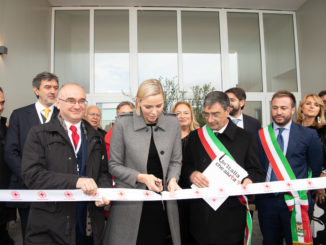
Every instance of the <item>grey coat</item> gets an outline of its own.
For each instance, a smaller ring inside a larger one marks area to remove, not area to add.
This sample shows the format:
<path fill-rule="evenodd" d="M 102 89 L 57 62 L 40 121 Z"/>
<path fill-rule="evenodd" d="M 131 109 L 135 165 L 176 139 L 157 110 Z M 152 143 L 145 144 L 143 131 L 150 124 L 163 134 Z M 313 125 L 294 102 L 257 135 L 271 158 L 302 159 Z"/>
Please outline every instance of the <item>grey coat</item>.
<path fill-rule="evenodd" d="M 145 185 L 136 181 L 138 174 L 143 173 L 147 173 L 147 161 L 149 152 L 151 135 L 151 130 L 145 123 L 142 115 L 139 116 L 134 112 L 119 116 L 112 132 L 109 157 L 109 171 L 116 179 L 116 188 L 125 188 L 146 189 Z M 178 181 L 181 169 L 182 152 L 181 147 L 180 125 L 175 115 L 171 114 L 161 113 L 158 119 L 157 125 L 153 131 L 153 137 L 160 159 L 162 166 L 164 179 L 163 180 L 164 189 L 166 189 L 168 181 L 174 176 Z M 106 245 L 135 245 L 137 240 L 139 226 L 142 210 L 143 202 L 127 202 L 113 202 L 111 207 L 103 242 Z M 179 219 L 177 201 L 167 201 L 167 213 L 172 237 L 174 245 L 181 244 L 180 238 Z"/>

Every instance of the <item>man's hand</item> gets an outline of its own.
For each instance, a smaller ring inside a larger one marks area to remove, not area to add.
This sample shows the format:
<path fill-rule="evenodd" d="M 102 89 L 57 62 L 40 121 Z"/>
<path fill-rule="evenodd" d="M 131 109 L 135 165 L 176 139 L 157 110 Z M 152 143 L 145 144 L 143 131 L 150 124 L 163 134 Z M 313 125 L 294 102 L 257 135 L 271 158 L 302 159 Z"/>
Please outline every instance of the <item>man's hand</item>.
<path fill-rule="evenodd" d="M 191 183 L 195 184 L 198 187 L 202 188 L 209 187 L 209 182 L 207 178 L 201 173 L 199 171 L 195 171 L 190 175 L 190 179 Z"/>
<path fill-rule="evenodd" d="M 252 184 L 253 183 L 251 179 L 247 178 L 245 178 L 242 184 L 243 187 L 245 187 L 249 184 Z"/>
<path fill-rule="evenodd" d="M 80 177 L 82 178 L 78 178 L 76 185 L 77 190 L 78 189 L 82 189 L 83 192 L 87 195 L 95 195 L 97 191 L 97 185 L 94 179 L 90 178 Z"/>
<path fill-rule="evenodd" d="M 177 190 L 181 190 L 181 189 L 177 182 L 175 178 L 171 178 L 167 187 L 168 189 L 168 191 L 173 192 Z"/>
<path fill-rule="evenodd" d="M 102 207 L 106 205 L 109 205 L 110 203 L 111 202 L 104 197 L 102 197 L 102 201 L 95 201 L 95 205 L 98 207 Z"/>

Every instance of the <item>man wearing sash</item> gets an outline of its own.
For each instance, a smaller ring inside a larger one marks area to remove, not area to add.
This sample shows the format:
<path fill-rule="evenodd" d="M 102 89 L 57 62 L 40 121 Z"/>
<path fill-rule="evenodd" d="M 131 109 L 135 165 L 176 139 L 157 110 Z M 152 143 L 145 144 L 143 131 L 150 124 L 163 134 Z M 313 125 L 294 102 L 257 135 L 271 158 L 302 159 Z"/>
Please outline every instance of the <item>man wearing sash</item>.
<path fill-rule="evenodd" d="M 217 147 L 230 157 L 234 159 L 234 164 L 238 164 L 248 172 L 248 176 L 241 182 L 244 186 L 250 183 L 255 182 L 263 181 L 264 174 L 262 169 L 259 164 L 257 143 L 254 136 L 248 132 L 236 126 L 228 117 L 231 109 L 229 100 L 226 94 L 218 91 L 210 92 L 205 98 L 203 115 L 207 124 L 203 127 L 190 133 L 185 149 L 182 173 L 185 179 L 189 180 L 189 187 L 193 184 L 199 187 L 209 187 L 210 184 L 208 180 L 202 173 L 210 164 L 215 159 L 212 149 Z M 233 196 L 227 198 L 223 204 L 215 211 L 202 199 L 189 200 L 190 209 L 189 213 L 190 227 L 190 232 L 198 244 L 202 245 L 215 244 L 235 244 L 243 244 L 248 215 L 246 206 L 242 203 L 241 198 Z"/>
<path fill-rule="evenodd" d="M 259 155 L 261 164 L 266 171 L 265 182 L 308 178 L 312 173 L 312 177 L 318 177 L 321 172 L 323 159 L 322 146 L 315 130 L 307 128 L 293 122 L 291 119 L 295 111 L 295 98 L 293 94 L 287 91 L 279 91 L 274 94 L 272 98 L 272 107 L 271 111 L 273 123 L 259 131 Z M 263 236 L 263 245 L 274 245 L 283 244 L 284 237 L 287 245 L 294 244 L 312 244 L 312 242 L 308 212 L 309 206 L 312 207 L 310 193 L 306 191 L 290 191 L 287 193 L 275 193 L 256 196 L 256 203 L 260 226 Z M 292 184 L 288 183 L 290 190 Z M 309 210 L 310 215 L 313 210 Z"/>

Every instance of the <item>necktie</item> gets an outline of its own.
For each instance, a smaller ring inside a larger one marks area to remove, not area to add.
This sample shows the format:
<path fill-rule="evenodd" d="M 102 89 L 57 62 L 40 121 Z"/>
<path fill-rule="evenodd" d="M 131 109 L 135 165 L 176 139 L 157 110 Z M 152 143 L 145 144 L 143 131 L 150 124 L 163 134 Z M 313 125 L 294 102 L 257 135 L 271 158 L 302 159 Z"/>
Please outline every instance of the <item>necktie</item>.
<path fill-rule="evenodd" d="M 75 148 L 76 149 L 78 145 L 79 139 L 79 135 L 78 135 L 76 126 L 72 125 L 71 124 L 70 129 L 72 132 L 72 138 Z"/>
<path fill-rule="evenodd" d="M 283 153 L 284 149 L 284 139 L 282 134 L 285 129 L 286 128 L 279 128 L 278 127 L 279 133 L 277 137 L 277 141 L 281 150 L 282 150 Z M 271 177 L 271 181 L 276 181 L 278 180 L 273 170 L 272 169 Z"/>
<path fill-rule="evenodd" d="M 44 113 L 44 117 L 47 119 L 51 110 L 49 109 L 43 109 Z"/>
<path fill-rule="evenodd" d="M 236 118 L 232 118 L 234 119 L 231 119 L 234 124 L 237 125 L 238 123 L 241 119 Z"/>

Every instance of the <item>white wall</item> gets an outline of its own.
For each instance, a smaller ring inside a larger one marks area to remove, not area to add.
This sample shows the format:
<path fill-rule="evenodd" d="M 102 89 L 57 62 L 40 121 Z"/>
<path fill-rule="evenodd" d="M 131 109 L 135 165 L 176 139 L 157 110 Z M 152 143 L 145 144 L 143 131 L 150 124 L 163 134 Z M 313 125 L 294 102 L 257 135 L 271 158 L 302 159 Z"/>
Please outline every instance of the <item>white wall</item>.
<path fill-rule="evenodd" d="M 50 70 L 50 51 L 51 17 L 51 9 L 47 1 L 43 0 L 0 0 L 0 46 L 5 45 L 8 49 L 8 54 L 0 57 L 0 86 L 4 89 L 6 101 L 5 109 L 3 116 L 9 117 L 13 109 L 35 102 L 36 98 L 33 93 L 32 86 L 32 79 L 37 73 Z"/>
<path fill-rule="evenodd" d="M 300 64 L 302 95 L 309 93 L 317 93 L 321 90 L 326 90 L 326 13 L 326 0 L 308 0 L 305 4 L 300 7 L 297 12 L 298 39 L 299 43 Z"/>

